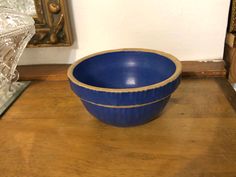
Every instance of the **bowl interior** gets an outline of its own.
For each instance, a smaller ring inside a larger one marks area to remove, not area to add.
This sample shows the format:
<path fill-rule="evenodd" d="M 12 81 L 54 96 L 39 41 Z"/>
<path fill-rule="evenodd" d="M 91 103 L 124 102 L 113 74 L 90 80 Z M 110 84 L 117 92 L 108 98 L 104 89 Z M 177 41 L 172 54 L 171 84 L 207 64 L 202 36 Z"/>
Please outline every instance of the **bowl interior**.
<path fill-rule="evenodd" d="M 118 51 L 120 52 L 104 53 L 106 54 L 97 55 L 85 60 L 80 63 L 74 68 L 73 73 L 74 77 L 79 81 L 85 84 L 98 87 L 109 88 L 134 88 L 146 86 L 158 83 L 167 79 L 175 73 L 176 67 L 175 63 L 171 60 L 161 55 L 153 53 L 148 52 L 136 51 Z"/>

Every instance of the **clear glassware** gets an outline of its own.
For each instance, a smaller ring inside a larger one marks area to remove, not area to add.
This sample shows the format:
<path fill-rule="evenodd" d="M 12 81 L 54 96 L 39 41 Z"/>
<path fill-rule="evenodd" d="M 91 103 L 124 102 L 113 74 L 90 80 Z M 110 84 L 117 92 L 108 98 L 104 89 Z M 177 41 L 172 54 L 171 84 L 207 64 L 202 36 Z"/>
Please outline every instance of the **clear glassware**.
<path fill-rule="evenodd" d="M 24 13 L 31 16 L 35 16 L 36 15 L 36 11 L 35 4 L 34 0 L 0 0 L 0 6 L 9 7 L 13 9 L 22 13 Z"/>
<path fill-rule="evenodd" d="M 34 21 L 33 18 L 23 13 L 14 10 L 9 8 L 0 6 L 0 98 L 0 107 L 3 101 L 5 100 L 1 100 L 3 98 L 7 95 L 12 95 L 20 84 L 15 84 L 19 77 L 19 74 L 16 69 L 19 59 L 23 52 L 27 44 L 32 37 L 35 33 Z"/>

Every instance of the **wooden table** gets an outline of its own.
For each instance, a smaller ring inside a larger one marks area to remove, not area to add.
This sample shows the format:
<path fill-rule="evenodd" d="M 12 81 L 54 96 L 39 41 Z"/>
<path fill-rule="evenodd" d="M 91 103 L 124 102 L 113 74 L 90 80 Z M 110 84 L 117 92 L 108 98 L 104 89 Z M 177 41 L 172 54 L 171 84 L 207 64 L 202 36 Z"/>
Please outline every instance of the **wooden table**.
<path fill-rule="evenodd" d="M 173 96 L 161 117 L 145 125 L 129 128 L 120 128 L 109 126 L 98 121 L 88 114 L 77 97 L 71 92 L 67 81 L 49 81 L 33 82 L 31 85 L 0 120 L 0 177 L 236 177 L 236 113 L 226 96 L 230 92 L 225 92 L 226 87 L 221 79 L 184 79 L 181 85 Z"/>

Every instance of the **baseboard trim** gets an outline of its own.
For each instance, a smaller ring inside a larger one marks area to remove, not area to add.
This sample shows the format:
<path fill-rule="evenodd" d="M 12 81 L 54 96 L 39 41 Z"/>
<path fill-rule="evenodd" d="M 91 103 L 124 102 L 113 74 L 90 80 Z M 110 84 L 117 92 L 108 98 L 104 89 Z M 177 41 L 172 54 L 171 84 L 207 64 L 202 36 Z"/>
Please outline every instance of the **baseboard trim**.
<path fill-rule="evenodd" d="M 215 62 L 211 61 L 206 62 L 192 61 L 182 61 L 183 69 L 183 74 L 181 74 L 185 77 L 226 77 L 226 74 L 225 63 L 222 59 L 222 61 Z"/>
<path fill-rule="evenodd" d="M 18 66 L 17 68 L 20 74 L 20 80 L 24 81 L 28 80 L 37 81 L 54 81 L 67 80 L 67 70 L 69 66 L 68 64 L 49 64 L 45 65 L 36 65 Z M 224 61 L 223 60 L 219 62 L 210 62 L 188 61 L 182 61 L 183 69 L 182 77 L 186 77 L 198 77 L 196 78 L 205 77 L 226 77 L 226 73 Z"/>

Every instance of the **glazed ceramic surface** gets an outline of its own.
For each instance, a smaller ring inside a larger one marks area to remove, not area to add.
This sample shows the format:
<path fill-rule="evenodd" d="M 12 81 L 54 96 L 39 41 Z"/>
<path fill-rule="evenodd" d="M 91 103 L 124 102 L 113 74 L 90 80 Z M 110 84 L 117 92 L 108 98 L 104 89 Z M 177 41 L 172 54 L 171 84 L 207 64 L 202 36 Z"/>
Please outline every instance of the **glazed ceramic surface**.
<path fill-rule="evenodd" d="M 68 76 L 72 90 L 78 95 L 89 112 L 100 120 L 109 124 L 120 126 L 131 126 L 145 123 L 157 117 L 162 111 L 172 94 L 178 86 L 180 82 L 181 64 L 176 58 L 168 54 L 162 52 L 144 49 L 120 49 L 118 50 L 107 51 L 91 55 L 80 60 L 71 66 L 68 71 Z"/>

